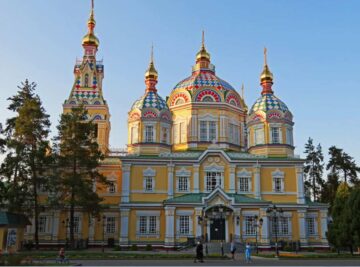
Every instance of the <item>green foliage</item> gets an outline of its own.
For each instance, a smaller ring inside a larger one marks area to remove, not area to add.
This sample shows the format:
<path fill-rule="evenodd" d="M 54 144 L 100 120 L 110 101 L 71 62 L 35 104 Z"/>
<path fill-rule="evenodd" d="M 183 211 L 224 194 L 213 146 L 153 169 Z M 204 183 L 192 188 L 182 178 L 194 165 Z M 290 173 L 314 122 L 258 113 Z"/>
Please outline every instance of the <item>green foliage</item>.
<path fill-rule="evenodd" d="M 322 178 L 324 165 L 323 161 L 324 159 L 321 146 L 319 143 L 316 149 L 313 143 L 313 139 L 309 138 L 307 144 L 305 145 L 305 149 L 304 153 L 306 154 L 306 160 L 304 166 L 305 179 L 304 183 L 305 191 L 307 194 L 311 195 L 313 200 L 315 201 L 319 200 L 320 196 L 321 190 L 324 184 L 324 182 Z"/>
<path fill-rule="evenodd" d="M 138 249 L 137 245 L 135 244 L 133 244 L 130 248 L 131 251 L 137 251 Z"/>
<path fill-rule="evenodd" d="M 57 127 L 58 131 L 58 135 L 55 139 L 55 145 L 56 163 L 57 167 L 56 171 L 57 183 L 54 185 L 57 189 L 57 203 L 62 206 L 68 206 L 70 211 L 69 225 L 70 231 L 70 243 L 74 244 L 74 212 L 76 207 L 80 207 L 93 216 L 98 216 L 102 208 L 100 204 L 102 200 L 93 188 L 95 186 L 107 185 L 106 178 L 98 172 L 98 167 L 104 156 L 100 151 L 96 139 L 96 127 L 98 126 L 88 119 L 88 115 L 86 109 L 82 106 L 72 108 L 71 112 L 61 115 L 60 123 Z"/>
<path fill-rule="evenodd" d="M 35 235 L 34 235 L 36 246 L 38 246 L 38 216 L 40 208 L 38 202 L 38 191 L 41 185 L 45 187 L 49 180 L 46 174 L 46 171 L 51 161 L 48 155 L 50 150 L 48 138 L 50 124 L 49 117 L 46 113 L 39 96 L 34 94 L 37 85 L 26 80 L 19 88 L 17 94 L 9 98 L 10 103 L 8 109 L 14 113 L 14 117 L 9 118 L 6 122 L 6 126 L 2 133 L 4 137 L 1 142 L 1 151 L 5 154 L 5 158 L 0 168 L 0 178 L 3 182 L 0 189 L 4 197 L 2 200 L 6 209 L 10 211 L 30 214 L 34 215 L 35 223 Z"/>
<path fill-rule="evenodd" d="M 146 251 L 152 251 L 153 249 L 153 248 L 151 244 L 147 244 L 146 247 Z"/>

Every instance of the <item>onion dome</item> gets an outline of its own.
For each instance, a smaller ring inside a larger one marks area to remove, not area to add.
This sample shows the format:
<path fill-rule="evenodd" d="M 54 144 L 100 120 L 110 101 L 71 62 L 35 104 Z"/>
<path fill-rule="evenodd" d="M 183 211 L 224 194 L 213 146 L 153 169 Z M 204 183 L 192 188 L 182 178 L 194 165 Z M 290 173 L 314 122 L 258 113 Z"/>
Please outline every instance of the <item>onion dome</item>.
<path fill-rule="evenodd" d="M 173 106 L 189 102 L 213 102 L 228 103 L 237 107 L 243 107 L 243 102 L 240 96 L 234 88 L 229 83 L 215 75 L 215 66 L 210 63 L 210 55 L 205 48 L 204 37 L 204 32 L 203 32 L 201 49 L 196 55 L 196 63 L 193 67 L 191 76 L 188 77 L 179 82 L 173 89 L 170 95 L 168 102 L 169 106 Z"/>
<path fill-rule="evenodd" d="M 94 27 L 95 29 L 96 22 L 94 18 L 94 5 L 92 0 L 92 7 L 90 15 L 88 22 L 88 32 L 83 38 L 82 43 L 83 47 L 85 45 L 92 45 L 98 47 L 99 45 L 99 39 L 95 36 L 94 31 Z"/>
<path fill-rule="evenodd" d="M 257 112 L 257 111 L 261 111 L 266 113 L 271 110 L 277 110 L 283 112 L 283 113 L 290 112 L 286 104 L 279 99 L 279 98 L 275 96 L 272 89 L 273 81 L 273 75 L 267 63 L 267 51 L 264 47 L 264 65 L 263 70 L 260 76 L 260 83 L 263 89 L 262 90 L 261 95 L 256 101 L 250 109 L 249 114 L 250 115 Z"/>
<path fill-rule="evenodd" d="M 156 69 L 154 64 L 153 53 L 153 49 L 152 47 L 151 53 L 151 57 L 149 65 L 145 73 L 145 81 L 146 87 L 145 94 L 132 105 L 131 111 L 135 109 L 137 109 L 142 110 L 146 108 L 150 108 L 154 109 L 158 111 L 169 110 L 165 100 L 157 93 L 156 85 L 157 83 L 158 73 Z"/>

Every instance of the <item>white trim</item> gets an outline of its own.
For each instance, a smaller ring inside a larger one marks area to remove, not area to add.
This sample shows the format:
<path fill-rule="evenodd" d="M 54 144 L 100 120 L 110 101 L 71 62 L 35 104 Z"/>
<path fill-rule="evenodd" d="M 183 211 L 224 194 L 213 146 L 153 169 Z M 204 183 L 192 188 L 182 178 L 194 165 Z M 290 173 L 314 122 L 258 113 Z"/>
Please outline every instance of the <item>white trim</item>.
<path fill-rule="evenodd" d="M 153 211 L 149 210 L 151 211 L 145 211 L 141 210 L 139 211 L 140 210 L 136 211 L 136 216 L 160 216 L 160 211 L 157 210 Z"/>
<path fill-rule="evenodd" d="M 184 168 L 186 167 L 182 167 L 181 169 L 176 171 L 176 176 L 187 176 L 187 177 L 191 176 L 191 171 L 186 169 Z"/>
<path fill-rule="evenodd" d="M 156 170 L 155 170 L 150 167 L 146 168 L 148 169 L 143 170 L 143 176 L 154 176 L 152 177 L 156 176 Z"/>
<path fill-rule="evenodd" d="M 181 210 L 177 209 L 176 211 L 176 215 L 179 216 L 190 216 L 194 214 L 194 211 L 192 210 Z"/>

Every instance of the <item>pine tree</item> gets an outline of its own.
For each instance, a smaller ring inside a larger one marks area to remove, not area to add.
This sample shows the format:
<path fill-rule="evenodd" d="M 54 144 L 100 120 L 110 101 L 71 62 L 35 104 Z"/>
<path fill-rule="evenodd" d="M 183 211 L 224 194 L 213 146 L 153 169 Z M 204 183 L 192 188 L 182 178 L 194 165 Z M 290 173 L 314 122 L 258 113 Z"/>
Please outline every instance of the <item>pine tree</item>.
<path fill-rule="evenodd" d="M 349 155 L 341 149 L 334 146 L 333 146 L 329 148 L 329 151 L 330 159 L 327 165 L 326 169 L 331 171 L 331 173 L 335 173 L 339 175 L 339 177 L 341 177 L 345 183 L 349 182 L 353 184 L 357 184 L 359 181 L 357 174 L 359 171 L 360 173 L 360 167 L 357 166 L 354 159 Z"/>
<path fill-rule="evenodd" d="M 9 98 L 10 102 L 8 109 L 14 112 L 15 116 L 7 120 L 6 127 L 3 132 L 5 136 L 4 141 L 5 152 L 6 156 L 1 166 L 0 174 L 4 182 L 3 188 L 7 204 L 8 211 L 24 212 L 34 216 L 35 230 L 34 236 L 36 247 L 38 249 L 39 239 L 38 235 L 40 206 L 38 202 L 38 190 L 40 186 L 46 183 L 47 179 L 45 173 L 47 167 L 49 163 L 48 150 L 49 152 L 49 143 L 47 139 L 50 125 L 49 117 L 46 113 L 39 96 L 35 94 L 36 84 L 27 80 L 19 86 L 19 90 L 15 96 Z"/>
<path fill-rule="evenodd" d="M 97 216 L 102 207 L 100 203 L 103 199 L 99 197 L 93 187 L 94 183 L 100 185 L 107 185 L 106 178 L 98 172 L 97 168 L 104 157 L 100 151 L 96 139 L 96 129 L 97 125 L 87 119 L 87 110 L 82 106 L 73 108 L 70 113 L 62 114 L 60 122 L 58 126 L 58 135 L 55 139 L 56 143 L 57 163 L 58 167 L 57 171 L 59 179 L 58 184 L 58 197 L 59 203 L 69 208 L 70 216 L 69 220 L 70 236 L 70 246 L 74 247 L 74 214 L 75 208 L 81 207 L 85 211 Z"/>
<path fill-rule="evenodd" d="M 338 174 L 336 173 L 329 173 L 327 177 L 327 181 L 325 182 L 321 192 L 321 196 L 320 198 L 321 202 L 330 204 L 330 208 L 332 207 L 335 199 L 337 190 L 340 183 L 339 180 Z"/>
<path fill-rule="evenodd" d="M 356 247 L 360 247 L 360 187 L 358 186 L 353 188 L 352 189 L 350 195 L 347 202 L 346 215 L 347 218 L 351 218 L 350 228 L 351 234 L 352 232 L 352 237 L 354 244 Z"/>
<path fill-rule="evenodd" d="M 322 149 L 320 144 L 315 148 L 312 138 L 309 138 L 307 143 L 305 146 L 305 150 L 306 158 L 304 170 L 305 176 L 305 182 L 304 184 L 306 193 L 311 195 L 313 200 L 317 201 L 320 197 L 321 190 L 324 184 L 324 182 L 322 178 L 324 165 L 323 161 L 324 159 L 322 152 Z"/>

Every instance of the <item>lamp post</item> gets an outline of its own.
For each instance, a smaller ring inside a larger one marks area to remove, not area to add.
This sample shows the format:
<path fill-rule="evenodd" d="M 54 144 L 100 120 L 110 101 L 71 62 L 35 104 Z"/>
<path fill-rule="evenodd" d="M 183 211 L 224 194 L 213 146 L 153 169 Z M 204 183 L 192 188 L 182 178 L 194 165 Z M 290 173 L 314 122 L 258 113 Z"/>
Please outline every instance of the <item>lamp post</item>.
<path fill-rule="evenodd" d="M 255 234 L 256 248 L 257 254 L 259 253 L 258 246 L 258 228 L 259 230 L 261 226 L 262 228 L 263 220 L 262 218 L 258 219 L 258 217 L 256 214 L 253 218 L 253 226 L 255 229 Z"/>
<path fill-rule="evenodd" d="M 204 229 L 205 225 L 207 225 L 209 221 L 209 219 L 207 215 L 205 214 L 206 215 L 198 216 L 198 224 L 202 225 L 201 226 L 201 236 L 202 242 L 205 242 L 205 252 L 207 256 L 208 254 L 208 248 L 207 244 L 208 240 L 208 234 L 207 232 L 205 237 L 204 231 L 205 233 Z"/>
<path fill-rule="evenodd" d="M 278 217 L 281 217 L 283 213 L 283 212 L 282 208 L 278 208 L 275 204 L 273 206 L 268 208 L 266 211 L 266 213 L 270 215 L 272 217 L 275 229 L 275 243 L 276 257 L 279 257 L 278 242 Z"/>
<path fill-rule="evenodd" d="M 105 223 L 106 217 L 104 214 L 102 217 L 102 252 L 104 253 L 105 233 Z"/>

